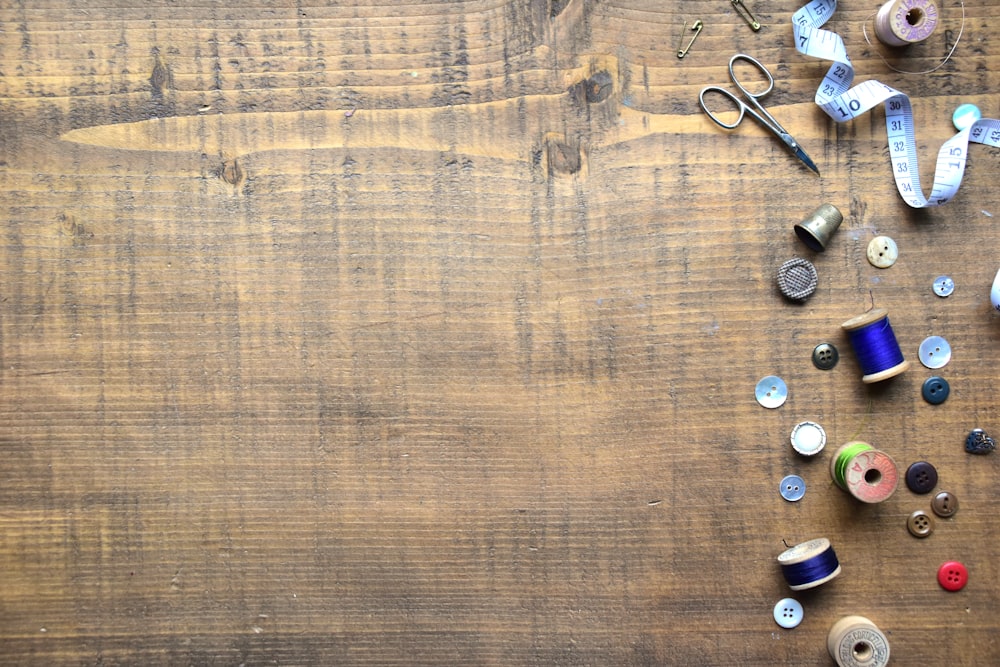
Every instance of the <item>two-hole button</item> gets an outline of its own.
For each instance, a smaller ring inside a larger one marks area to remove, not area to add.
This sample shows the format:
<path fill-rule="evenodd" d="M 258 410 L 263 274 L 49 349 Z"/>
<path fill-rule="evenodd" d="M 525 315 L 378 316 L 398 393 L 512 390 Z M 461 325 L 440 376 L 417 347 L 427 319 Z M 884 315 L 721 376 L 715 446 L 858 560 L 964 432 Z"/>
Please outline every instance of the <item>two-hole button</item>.
<path fill-rule="evenodd" d="M 935 496 L 932 501 L 931 507 L 935 514 L 943 518 L 947 518 L 952 516 L 959 510 L 959 503 L 957 498 L 951 493 L 947 491 L 942 491 Z"/>

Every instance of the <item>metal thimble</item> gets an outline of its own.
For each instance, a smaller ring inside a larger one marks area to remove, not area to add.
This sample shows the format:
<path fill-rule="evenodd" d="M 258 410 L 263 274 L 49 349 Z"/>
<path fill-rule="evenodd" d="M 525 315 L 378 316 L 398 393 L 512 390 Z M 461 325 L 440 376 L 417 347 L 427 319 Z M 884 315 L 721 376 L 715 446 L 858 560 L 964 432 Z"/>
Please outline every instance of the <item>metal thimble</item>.
<path fill-rule="evenodd" d="M 843 220 L 843 215 L 836 207 L 829 203 L 825 203 L 817 207 L 804 221 L 794 224 L 794 230 L 800 240 L 806 244 L 812 250 L 820 252 L 825 250 L 830 239 Z"/>

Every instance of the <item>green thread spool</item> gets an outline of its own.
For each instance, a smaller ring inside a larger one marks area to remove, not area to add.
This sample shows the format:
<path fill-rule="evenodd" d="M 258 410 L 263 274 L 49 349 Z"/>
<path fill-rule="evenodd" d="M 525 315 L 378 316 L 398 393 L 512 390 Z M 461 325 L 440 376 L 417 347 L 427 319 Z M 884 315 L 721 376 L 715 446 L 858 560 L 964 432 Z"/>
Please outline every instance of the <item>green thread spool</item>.
<path fill-rule="evenodd" d="M 892 495 L 898 483 L 898 471 L 892 458 L 886 453 L 876 449 L 866 442 L 852 441 L 840 447 L 831 459 L 830 466 L 831 477 L 837 486 L 846 491 L 859 500 L 866 503 L 876 503 L 884 501 Z"/>

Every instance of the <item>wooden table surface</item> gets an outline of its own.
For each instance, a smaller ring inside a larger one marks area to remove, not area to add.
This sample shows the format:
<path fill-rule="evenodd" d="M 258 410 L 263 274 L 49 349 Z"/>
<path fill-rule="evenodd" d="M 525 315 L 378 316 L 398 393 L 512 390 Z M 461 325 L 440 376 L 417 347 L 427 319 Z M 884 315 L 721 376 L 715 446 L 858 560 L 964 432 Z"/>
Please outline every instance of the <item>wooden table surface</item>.
<path fill-rule="evenodd" d="M 463 2 L 223 2 L 8 0 L 0 2 L 0 651 L 4 664 L 347 665 L 830 665 L 826 633 L 844 614 L 866 615 L 888 636 L 894 665 L 1000 665 L 1000 455 L 970 456 L 962 443 L 974 426 L 1000 436 L 1000 319 L 988 299 L 997 264 L 1000 150 L 973 145 L 961 190 L 943 207 L 913 210 L 895 192 L 882 107 L 845 124 L 834 123 L 812 101 L 829 63 L 796 52 L 790 22 L 796 3 L 747 0 L 764 27 L 755 34 L 725 0 L 483 0 Z M 928 41 L 897 51 L 867 40 L 878 4 L 844 1 L 827 27 L 843 36 L 860 80 L 878 79 L 912 98 L 921 172 L 928 184 L 957 104 L 975 101 L 987 117 L 1000 118 L 1000 33 L 994 1 L 966 0 L 962 36 L 948 63 L 928 74 L 946 56 L 963 25 L 960 4 L 940 1 L 941 25 Z M 900 467 L 930 460 L 962 508 L 924 541 L 907 534 L 906 517 L 931 502 L 901 486 L 887 502 L 864 506 L 831 484 L 827 466 L 833 448 L 855 438 L 891 453 Z M 755 55 L 776 74 L 768 106 L 813 157 L 823 176 L 813 176 L 756 123 L 729 134 L 709 122 L 696 103 L 702 86 L 728 82 L 726 63 L 737 50 Z M 831 539 L 844 571 L 835 581 L 800 595 L 806 619 L 792 631 L 776 626 L 771 608 L 790 592 L 774 559 L 786 546 L 819 536 Z M 910 369 L 891 381 L 867 386 L 840 324 L 874 305 L 886 308 Z M 813 253 L 794 237 L 791 226 L 828 201 L 846 216 L 825 253 Z M 786 301 L 776 288 L 776 267 L 793 256 L 810 259 L 819 271 L 818 290 L 803 305 Z M 788 433 L 804 419 L 823 424 L 831 444 L 813 460 L 793 453 Z M 948 338 L 954 358 L 937 372 L 917 363 L 917 346 L 930 334 Z M 789 401 L 773 411 L 756 404 L 753 387 L 771 373 L 788 383 Z M 900 260 L 884 271 L 865 261 L 866 244 L 878 233 L 896 239 Z M 951 558 L 969 566 L 969 585 L 955 594 L 937 585 L 937 568 Z M 950 381 L 951 397 L 936 407 L 921 399 L 922 382 L 936 373 Z M 778 496 L 778 481 L 792 472 L 805 478 L 809 491 L 795 504 Z M 814 368 L 811 352 L 822 341 L 838 346 L 842 360 L 832 371 Z M 685 24 L 705 24 L 686 59 L 675 57 Z M 955 293 L 940 299 L 931 289 L 939 274 L 954 278 Z"/>

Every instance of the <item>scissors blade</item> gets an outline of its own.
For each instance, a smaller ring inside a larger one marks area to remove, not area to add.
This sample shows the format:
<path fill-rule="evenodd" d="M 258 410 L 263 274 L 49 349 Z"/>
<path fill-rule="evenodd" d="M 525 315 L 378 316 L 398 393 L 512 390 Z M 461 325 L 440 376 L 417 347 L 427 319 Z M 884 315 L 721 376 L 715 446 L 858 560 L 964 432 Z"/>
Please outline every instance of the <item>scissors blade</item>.
<path fill-rule="evenodd" d="M 781 132 L 779 135 L 783 141 L 798 159 L 804 163 L 808 168 L 818 175 L 820 175 L 818 168 L 812 160 L 791 135 L 786 132 Z"/>

